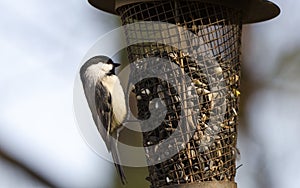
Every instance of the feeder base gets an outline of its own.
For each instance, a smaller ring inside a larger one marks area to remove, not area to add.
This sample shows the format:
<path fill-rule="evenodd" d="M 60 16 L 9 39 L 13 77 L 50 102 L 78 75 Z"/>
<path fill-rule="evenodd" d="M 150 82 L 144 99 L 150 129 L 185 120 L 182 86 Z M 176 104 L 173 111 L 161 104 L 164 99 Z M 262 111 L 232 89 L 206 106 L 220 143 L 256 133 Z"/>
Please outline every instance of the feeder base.
<path fill-rule="evenodd" d="M 211 181 L 209 182 L 203 182 L 187 184 L 175 185 L 165 186 L 161 188 L 237 188 L 237 184 L 235 182 L 225 181 Z"/>

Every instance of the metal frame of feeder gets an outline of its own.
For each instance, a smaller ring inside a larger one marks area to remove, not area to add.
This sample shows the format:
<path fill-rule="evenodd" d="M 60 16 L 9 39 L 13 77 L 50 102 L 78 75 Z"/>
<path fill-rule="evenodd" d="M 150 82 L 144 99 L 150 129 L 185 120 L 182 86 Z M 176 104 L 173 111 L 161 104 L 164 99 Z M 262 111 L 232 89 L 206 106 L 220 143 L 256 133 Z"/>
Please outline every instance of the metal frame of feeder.
<path fill-rule="evenodd" d="M 178 67 L 164 68 L 165 80 L 154 78 L 145 79 L 135 85 L 134 93 L 139 97 L 138 104 L 139 119 L 146 119 L 149 115 L 150 101 L 156 98 L 160 98 L 168 108 L 164 120 L 159 127 L 151 131 L 143 131 L 144 147 L 155 146 L 163 142 L 175 133 L 181 119 L 183 125 L 178 135 L 173 138 L 174 142 L 165 146 L 165 151 L 169 152 L 175 149 L 175 154 L 167 160 L 154 164 L 167 154 L 158 148 L 146 149 L 149 173 L 149 180 L 152 187 L 170 187 L 188 184 L 202 184 L 206 182 L 219 181 L 234 182 L 235 173 L 237 121 L 240 69 L 239 55 L 241 32 L 241 15 L 239 11 L 219 5 L 209 3 L 195 2 L 188 3 L 177 1 L 161 1 L 159 2 L 146 2 L 123 6 L 118 9 L 120 15 L 124 25 L 145 21 L 159 21 L 179 26 L 179 28 L 156 27 L 149 22 L 149 28 L 137 26 L 125 30 L 128 43 L 141 40 L 150 36 L 154 32 L 157 41 L 165 41 L 154 43 L 143 43 L 129 46 L 127 50 L 130 62 L 141 61 L 147 57 L 143 66 L 133 64 L 132 71 L 136 74 L 132 75 L 138 78 L 148 73 L 149 65 L 156 72 L 162 69 L 163 64 L 158 60 L 165 59 Z M 181 33 L 180 28 L 195 34 L 188 37 Z M 159 107 L 155 110 L 164 116 L 163 108 Z M 196 120 L 190 124 L 189 120 L 191 116 Z M 142 127 L 151 127 L 151 123 L 147 125 L 142 123 Z M 182 78 L 186 74 L 191 81 Z M 170 44 L 164 44 L 168 40 Z M 162 30 L 168 34 L 163 34 Z"/>

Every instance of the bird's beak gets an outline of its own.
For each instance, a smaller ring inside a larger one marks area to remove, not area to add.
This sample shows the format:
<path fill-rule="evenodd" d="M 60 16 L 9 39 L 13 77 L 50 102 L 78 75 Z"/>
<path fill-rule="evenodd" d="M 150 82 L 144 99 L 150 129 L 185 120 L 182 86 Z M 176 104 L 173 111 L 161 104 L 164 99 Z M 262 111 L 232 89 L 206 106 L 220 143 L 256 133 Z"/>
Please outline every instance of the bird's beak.
<path fill-rule="evenodd" d="M 113 63 L 114 68 L 115 67 L 118 67 L 122 64 L 117 63 Z"/>

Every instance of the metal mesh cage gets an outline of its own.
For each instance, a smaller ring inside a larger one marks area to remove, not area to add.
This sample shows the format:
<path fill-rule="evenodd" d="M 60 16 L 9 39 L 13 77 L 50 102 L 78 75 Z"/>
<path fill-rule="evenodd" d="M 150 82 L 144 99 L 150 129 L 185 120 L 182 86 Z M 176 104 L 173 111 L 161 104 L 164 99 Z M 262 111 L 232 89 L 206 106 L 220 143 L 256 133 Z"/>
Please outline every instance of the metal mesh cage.
<path fill-rule="evenodd" d="M 152 122 L 144 127 L 143 134 L 143 142 L 149 167 L 148 167 L 150 175 L 147 179 L 151 182 L 151 187 L 159 187 L 207 181 L 234 181 L 236 170 L 236 159 L 237 151 L 236 147 L 239 97 L 240 75 L 240 63 L 241 15 L 239 11 L 211 3 L 178 1 L 158 1 L 156 2 L 136 3 L 123 6 L 117 10 L 121 17 L 124 25 L 146 21 L 158 21 L 178 26 L 177 30 L 182 30 L 176 33 L 173 27 L 162 26 L 157 28 L 155 24 L 150 27 L 144 28 L 139 25 L 125 29 L 127 40 L 131 45 L 127 48 L 130 62 L 147 62 L 139 65 L 132 64 L 133 77 L 143 79 L 135 83 L 133 91 L 137 97 L 138 119 L 146 119 L 153 115 L 151 110 L 155 109 L 155 115 L 161 122 Z M 180 133 L 173 136 L 172 140 L 165 150 L 159 151 L 154 147 L 149 149 L 149 146 L 155 146 L 174 134 L 180 125 Z M 144 78 L 149 72 L 149 64 L 153 64 L 151 72 L 162 71 L 166 77 L 171 77 L 168 81 L 155 77 Z M 136 42 L 151 36 L 154 31 L 157 42 Z M 159 59 L 166 61 L 175 66 L 164 68 Z M 161 157 L 174 150 L 170 158 L 160 161 Z M 193 34 L 187 37 L 182 35 L 183 30 Z M 178 79 L 184 77 L 188 77 L 189 79 Z M 161 103 L 154 99 L 161 99 Z M 154 127 L 151 131 L 148 127 Z"/>

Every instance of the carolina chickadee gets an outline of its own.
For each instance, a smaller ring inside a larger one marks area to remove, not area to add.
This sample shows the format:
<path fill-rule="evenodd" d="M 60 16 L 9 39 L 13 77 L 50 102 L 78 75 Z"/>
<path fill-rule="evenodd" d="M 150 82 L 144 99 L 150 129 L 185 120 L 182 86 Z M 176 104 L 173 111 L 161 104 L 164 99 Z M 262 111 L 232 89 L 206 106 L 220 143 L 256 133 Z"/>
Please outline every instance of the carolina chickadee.
<path fill-rule="evenodd" d="M 123 168 L 120 165 L 120 160 L 118 155 L 117 146 L 118 133 L 126 116 L 126 106 L 125 101 L 124 92 L 120 84 L 119 78 L 115 74 L 115 68 L 119 66 L 120 64 L 115 63 L 109 58 L 105 56 L 95 56 L 90 59 L 81 67 L 80 71 L 80 75 L 84 90 L 85 95 L 95 123 L 100 134 L 105 142 L 107 149 L 111 152 L 117 171 L 120 176 L 122 183 L 125 184 L 126 180 Z M 111 138 L 114 137 L 115 139 Z"/>

